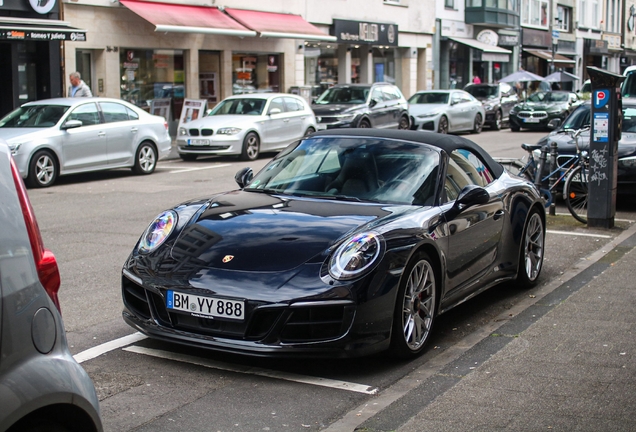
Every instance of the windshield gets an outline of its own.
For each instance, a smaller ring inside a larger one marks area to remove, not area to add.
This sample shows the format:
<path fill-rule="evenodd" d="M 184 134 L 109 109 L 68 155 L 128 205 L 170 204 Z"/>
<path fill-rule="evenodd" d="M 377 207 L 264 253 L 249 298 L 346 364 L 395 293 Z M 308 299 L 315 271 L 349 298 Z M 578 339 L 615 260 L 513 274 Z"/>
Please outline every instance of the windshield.
<path fill-rule="evenodd" d="M 580 107 L 573 111 L 571 115 L 567 117 L 561 129 L 572 129 L 577 130 L 590 125 L 590 105 L 586 105 Z"/>
<path fill-rule="evenodd" d="M 629 132 L 633 133 L 636 132 L 636 106 L 623 106 L 622 132 Z"/>
<path fill-rule="evenodd" d="M 536 92 L 528 97 L 527 101 L 534 102 L 568 102 L 569 98 L 568 93 L 543 92 Z"/>
<path fill-rule="evenodd" d="M 435 92 L 429 92 L 427 93 L 416 93 L 407 101 L 411 104 L 448 104 L 449 93 Z"/>
<path fill-rule="evenodd" d="M 361 104 L 366 103 L 370 91 L 370 87 L 332 87 L 324 92 L 315 102 L 317 104 Z"/>
<path fill-rule="evenodd" d="M 472 95 L 477 98 L 490 98 L 498 96 L 498 86 L 468 86 L 464 89 Z"/>
<path fill-rule="evenodd" d="M 621 92 L 622 96 L 626 98 L 631 97 L 636 97 L 636 70 L 631 72 L 627 73 L 626 77 L 621 86 Z"/>
<path fill-rule="evenodd" d="M 386 139 L 368 138 L 322 137 L 313 139 L 309 138 L 290 146 L 278 155 L 262 170 L 254 178 L 246 188 L 248 190 L 345 200 L 381 202 L 404 204 L 425 205 L 432 203 L 436 189 L 439 153 L 430 147 L 424 145 Z"/>
<path fill-rule="evenodd" d="M 235 99 L 228 99 L 223 101 L 218 105 L 208 114 L 209 116 L 218 115 L 261 115 L 263 111 L 266 101 L 265 99 L 256 99 L 239 98 Z"/>
<path fill-rule="evenodd" d="M 18 108 L 0 120 L 0 127 L 11 128 L 43 128 L 55 126 L 59 121 L 63 115 L 69 108 L 68 106 L 52 105 L 35 105 Z"/>

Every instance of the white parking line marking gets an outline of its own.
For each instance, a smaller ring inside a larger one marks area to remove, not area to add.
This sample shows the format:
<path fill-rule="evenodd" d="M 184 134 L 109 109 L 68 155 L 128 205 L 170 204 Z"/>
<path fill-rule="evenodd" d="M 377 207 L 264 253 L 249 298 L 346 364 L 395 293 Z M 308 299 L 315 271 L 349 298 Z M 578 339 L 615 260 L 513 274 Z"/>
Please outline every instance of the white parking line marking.
<path fill-rule="evenodd" d="M 230 164 L 221 164 L 217 165 L 213 165 L 204 167 L 192 168 L 183 169 L 170 171 L 168 172 L 169 174 L 182 173 L 201 170 L 203 170 L 210 169 L 233 166 Z"/>
<path fill-rule="evenodd" d="M 74 359 L 79 363 L 95 358 L 105 353 L 134 343 L 147 338 L 148 337 L 138 332 L 137 332 L 127 336 L 107 342 L 74 355 Z"/>
<path fill-rule="evenodd" d="M 588 237 L 607 238 L 611 238 L 613 237 L 609 235 L 595 234 L 588 233 L 566 232 L 562 231 L 546 230 L 547 233 L 563 235 L 584 236 Z"/>
<path fill-rule="evenodd" d="M 152 356 L 165 359 L 188 363 L 215 369 L 239 373 L 261 376 L 313 385 L 366 394 L 373 395 L 378 392 L 378 388 L 374 388 L 366 385 L 317 377 L 306 376 L 297 374 L 252 367 L 246 366 L 240 366 L 211 360 L 188 355 L 141 347 L 134 345 L 122 349 L 125 351 Z"/>

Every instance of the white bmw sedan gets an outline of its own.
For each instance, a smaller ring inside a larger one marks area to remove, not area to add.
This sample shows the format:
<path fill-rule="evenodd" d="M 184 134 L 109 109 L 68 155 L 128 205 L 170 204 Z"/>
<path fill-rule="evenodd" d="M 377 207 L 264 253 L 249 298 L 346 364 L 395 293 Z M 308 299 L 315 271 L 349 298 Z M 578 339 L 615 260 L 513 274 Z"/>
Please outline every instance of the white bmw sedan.
<path fill-rule="evenodd" d="M 58 98 L 26 103 L 0 120 L 0 136 L 8 143 L 21 175 L 30 187 L 49 187 L 61 175 L 125 167 L 129 167 L 137 174 L 149 174 L 154 172 L 157 161 L 170 153 L 171 145 L 167 122 L 161 117 L 152 115 L 131 104 L 118 99 L 98 98 Z"/>
<path fill-rule="evenodd" d="M 261 152 L 277 151 L 284 148 L 292 142 L 306 135 L 316 131 L 316 119 L 312 110 L 304 99 L 293 94 L 271 93 L 255 93 L 232 96 L 223 100 L 206 116 L 183 125 L 178 132 L 177 144 L 180 157 L 184 160 L 194 160 L 200 155 L 238 155 L 243 160 L 256 160 Z"/>

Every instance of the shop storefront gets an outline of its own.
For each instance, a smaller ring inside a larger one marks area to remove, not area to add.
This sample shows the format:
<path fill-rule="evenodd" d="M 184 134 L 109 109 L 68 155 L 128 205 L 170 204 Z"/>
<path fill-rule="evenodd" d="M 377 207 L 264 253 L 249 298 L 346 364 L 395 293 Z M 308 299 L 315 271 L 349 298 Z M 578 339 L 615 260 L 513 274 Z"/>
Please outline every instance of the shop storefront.
<path fill-rule="evenodd" d="M 65 77 L 60 73 L 61 67 L 60 41 L 73 40 L 80 44 L 86 40 L 86 31 L 69 26 L 69 22 L 59 20 L 60 7 L 57 0 L 45 2 L 10 0 L 5 0 L 0 3 L 0 59 L 0 79 L 3 84 L 0 88 L 0 117 L 22 104 L 30 101 L 63 96 L 64 81 Z"/>

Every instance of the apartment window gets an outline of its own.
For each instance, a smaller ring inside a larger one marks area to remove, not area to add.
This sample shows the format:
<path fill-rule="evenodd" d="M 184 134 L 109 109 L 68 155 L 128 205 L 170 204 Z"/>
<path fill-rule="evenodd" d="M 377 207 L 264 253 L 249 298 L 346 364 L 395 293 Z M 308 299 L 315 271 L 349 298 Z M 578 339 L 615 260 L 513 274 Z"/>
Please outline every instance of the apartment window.
<path fill-rule="evenodd" d="M 482 4 L 483 6 L 482 0 L 466 0 L 466 7 L 482 7 Z"/>
<path fill-rule="evenodd" d="M 522 0 L 522 24 L 535 27 L 548 28 L 548 0 Z"/>
<path fill-rule="evenodd" d="M 557 14 L 554 25 L 555 29 L 566 33 L 570 32 L 570 28 L 571 18 L 572 9 L 568 7 L 557 5 Z"/>
<path fill-rule="evenodd" d="M 588 27 L 587 18 L 587 12 L 586 14 L 587 8 L 587 0 L 581 0 L 580 6 L 579 17 L 580 26 L 584 27 Z"/>
<path fill-rule="evenodd" d="M 445 4 L 444 2 L 445 8 L 454 9 L 454 6 L 455 0 L 445 0 Z"/>
<path fill-rule="evenodd" d="M 592 28 L 598 28 L 600 23 L 599 12 L 599 4 L 598 0 L 592 0 L 591 9 L 592 7 L 591 14 L 591 18 L 592 22 L 590 23 Z"/>
<path fill-rule="evenodd" d="M 620 32 L 619 22 L 620 12 L 617 5 L 621 2 L 614 0 L 608 0 L 607 2 L 605 22 L 606 22 L 606 30 L 610 32 L 614 32 L 616 33 Z"/>

